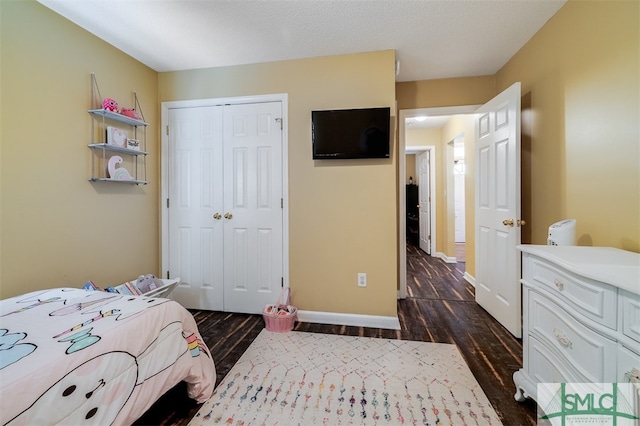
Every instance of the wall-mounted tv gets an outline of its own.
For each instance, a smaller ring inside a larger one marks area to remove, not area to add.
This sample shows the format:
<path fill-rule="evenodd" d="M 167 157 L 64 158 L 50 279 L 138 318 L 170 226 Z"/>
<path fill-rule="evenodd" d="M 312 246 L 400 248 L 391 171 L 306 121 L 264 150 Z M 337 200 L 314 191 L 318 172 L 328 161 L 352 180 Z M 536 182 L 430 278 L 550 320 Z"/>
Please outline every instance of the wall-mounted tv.
<path fill-rule="evenodd" d="M 347 109 L 312 111 L 312 132 L 313 160 L 334 159 L 385 158 L 389 158 L 390 148 L 390 107 L 385 107 L 375 108 Z"/>

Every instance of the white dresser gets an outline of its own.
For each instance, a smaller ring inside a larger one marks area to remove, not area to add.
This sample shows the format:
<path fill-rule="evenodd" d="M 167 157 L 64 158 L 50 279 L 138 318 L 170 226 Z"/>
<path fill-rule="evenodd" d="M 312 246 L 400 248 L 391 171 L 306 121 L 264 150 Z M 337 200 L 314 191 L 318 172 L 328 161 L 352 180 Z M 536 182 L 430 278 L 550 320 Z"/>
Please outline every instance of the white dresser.
<path fill-rule="evenodd" d="M 515 399 L 521 401 L 528 397 L 535 399 L 537 383 L 598 383 L 629 382 L 632 368 L 640 369 L 640 254 L 613 248 L 600 247 L 521 245 L 522 258 L 523 312 L 523 368 L 513 374 L 516 387 Z"/>

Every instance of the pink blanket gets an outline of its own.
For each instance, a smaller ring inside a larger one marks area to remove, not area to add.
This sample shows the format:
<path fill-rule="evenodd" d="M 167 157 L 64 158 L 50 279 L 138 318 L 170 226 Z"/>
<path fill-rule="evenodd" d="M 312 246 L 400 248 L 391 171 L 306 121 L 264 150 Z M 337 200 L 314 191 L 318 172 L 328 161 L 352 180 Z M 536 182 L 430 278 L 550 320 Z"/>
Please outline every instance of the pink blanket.
<path fill-rule="evenodd" d="M 43 424 L 130 424 L 143 414 L 161 395 L 181 381 L 187 381 L 189 396 L 199 402 L 207 400 L 213 392 L 216 377 L 213 361 L 190 313 L 177 303 L 167 299 L 60 288 L 36 292 L 0 301 L 0 424 L 22 425 Z"/>

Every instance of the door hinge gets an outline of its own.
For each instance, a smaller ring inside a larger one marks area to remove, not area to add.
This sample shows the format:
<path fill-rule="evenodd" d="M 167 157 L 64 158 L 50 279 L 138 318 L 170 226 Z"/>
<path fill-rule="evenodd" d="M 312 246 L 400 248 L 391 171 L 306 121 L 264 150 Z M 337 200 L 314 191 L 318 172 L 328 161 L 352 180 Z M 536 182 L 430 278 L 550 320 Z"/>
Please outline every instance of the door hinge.
<path fill-rule="evenodd" d="M 281 209 L 283 209 L 283 198 L 281 198 Z"/>
<path fill-rule="evenodd" d="M 166 275 L 166 279 L 170 279 L 170 274 L 168 270 L 167 269 Z"/>
<path fill-rule="evenodd" d="M 166 207 L 169 208 L 170 206 L 170 202 L 168 197 L 166 200 Z"/>
<path fill-rule="evenodd" d="M 281 278 L 281 286 L 283 289 L 284 285 L 284 280 L 282 276 Z"/>
<path fill-rule="evenodd" d="M 279 123 L 280 125 L 281 131 L 283 128 L 283 119 L 281 118 L 275 118 L 275 121 Z"/>
<path fill-rule="evenodd" d="M 169 127 L 167 124 L 166 129 L 166 134 L 168 137 L 169 133 Z"/>

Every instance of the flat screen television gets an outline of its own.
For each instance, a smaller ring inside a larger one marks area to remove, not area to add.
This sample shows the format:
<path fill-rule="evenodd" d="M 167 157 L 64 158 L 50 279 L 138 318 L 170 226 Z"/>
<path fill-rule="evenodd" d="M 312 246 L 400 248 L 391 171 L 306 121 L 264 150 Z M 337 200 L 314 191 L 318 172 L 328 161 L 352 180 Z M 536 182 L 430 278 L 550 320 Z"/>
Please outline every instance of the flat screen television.
<path fill-rule="evenodd" d="M 385 107 L 375 108 L 347 109 L 312 111 L 312 132 L 313 160 L 336 159 L 385 158 L 389 158 L 390 148 L 390 107 Z"/>

